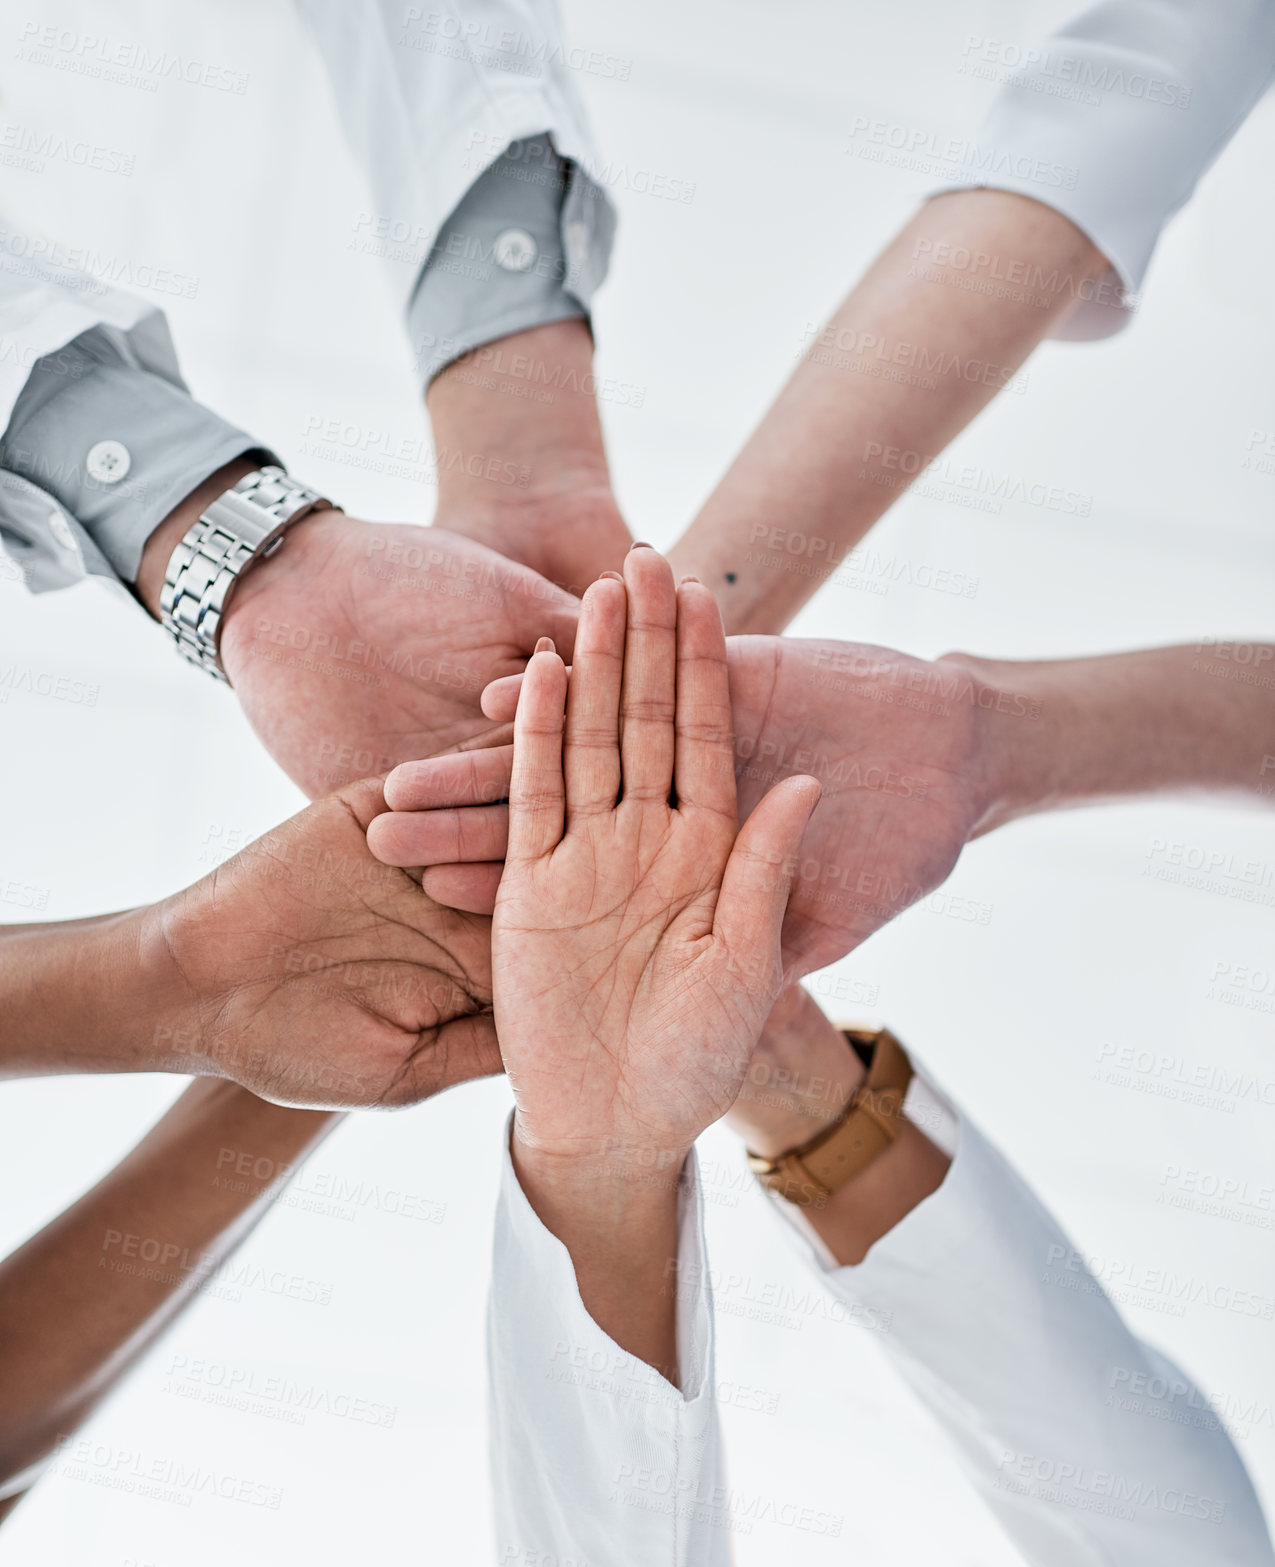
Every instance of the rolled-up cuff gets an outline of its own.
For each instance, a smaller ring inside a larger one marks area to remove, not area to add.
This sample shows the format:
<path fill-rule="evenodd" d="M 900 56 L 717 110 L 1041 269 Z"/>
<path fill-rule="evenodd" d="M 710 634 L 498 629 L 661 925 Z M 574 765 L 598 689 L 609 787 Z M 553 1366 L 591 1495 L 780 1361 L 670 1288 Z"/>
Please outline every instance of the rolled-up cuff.
<path fill-rule="evenodd" d="M 104 333 L 95 328 L 35 364 L 0 442 L 0 465 L 52 496 L 76 520 L 116 574 L 129 585 L 135 582 L 145 542 L 174 507 L 220 467 L 246 453 L 259 454 L 260 461 L 278 461 L 259 442 L 196 402 L 170 380 L 126 362 Z"/>
<path fill-rule="evenodd" d="M 423 388 L 452 361 L 496 339 L 564 319 L 588 318 L 593 293 L 605 275 L 615 230 L 615 214 L 600 188 L 576 166 L 560 157 L 549 133 L 511 143 L 477 180 L 446 221 L 419 277 L 407 309 L 407 323 L 418 375 Z"/>

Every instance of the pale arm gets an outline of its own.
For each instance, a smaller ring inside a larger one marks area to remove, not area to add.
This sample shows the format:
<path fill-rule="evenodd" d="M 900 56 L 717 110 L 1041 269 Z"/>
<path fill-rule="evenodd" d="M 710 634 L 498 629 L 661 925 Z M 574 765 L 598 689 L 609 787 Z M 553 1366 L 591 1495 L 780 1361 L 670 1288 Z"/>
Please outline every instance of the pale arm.
<path fill-rule="evenodd" d="M 954 654 L 948 658 L 976 672 L 989 687 L 1025 696 L 1035 717 L 993 707 L 984 713 L 982 753 L 995 784 L 975 837 L 1019 816 L 1113 799 L 1186 792 L 1229 792 L 1275 803 L 1275 644 L 1219 641 L 1078 659 L 1034 662 L 997 661 Z"/>
<path fill-rule="evenodd" d="M 426 401 L 439 461 L 439 491 L 435 525 L 462 534 L 525 564 L 577 595 L 604 570 L 618 568 L 632 541 L 613 496 L 595 389 L 593 336 L 588 322 L 576 317 L 511 334 L 448 365 L 429 385 Z M 548 383 L 538 398 L 528 397 L 528 388 Z"/>
<path fill-rule="evenodd" d="M 808 347 L 796 371 L 670 556 L 676 574 L 695 574 L 716 593 L 728 633 L 780 632 L 823 579 L 765 565 L 771 529 L 795 529 L 821 542 L 812 560 L 829 574 L 897 498 L 909 480 L 885 454 L 899 450 L 924 467 L 982 410 L 1075 304 L 1082 284 L 1106 272 L 1106 260 L 1075 224 L 1048 206 L 1019 194 L 982 189 L 944 194 L 928 201 L 878 258 Z M 1010 297 L 949 287 L 928 277 L 926 261 L 942 245 L 1007 257 L 1044 284 Z"/>

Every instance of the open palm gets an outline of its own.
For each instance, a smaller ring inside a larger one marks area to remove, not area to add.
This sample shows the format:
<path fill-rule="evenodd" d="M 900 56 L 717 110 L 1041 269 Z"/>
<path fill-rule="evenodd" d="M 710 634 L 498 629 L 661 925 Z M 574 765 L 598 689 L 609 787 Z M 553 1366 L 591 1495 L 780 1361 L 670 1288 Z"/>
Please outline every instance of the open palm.
<path fill-rule="evenodd" d="M 496 1030 L 518 1105 L 517 1136 L 538 1150 L 571 1155 L 652 1147 L 680 1155 L 735 1099 L 753 1045 L 782 982 L 778 933 L 791 879 L 792 856 L 818 791 L 809 780 L 792 780 L 763 799 L 742 833 L 737 825 L 725 644 L 715 603 L 703 587 L 689 582 L 676 592 L 667 562 L 649 549 L 637 548 L 626 559 L 624 581 L 606 577 L 589 588 L 581 613 L 569 699 L 566 668 L 554 651 L 535 654 L 523 683 L 516 719 L 507 857 L 493 919 Z"/>

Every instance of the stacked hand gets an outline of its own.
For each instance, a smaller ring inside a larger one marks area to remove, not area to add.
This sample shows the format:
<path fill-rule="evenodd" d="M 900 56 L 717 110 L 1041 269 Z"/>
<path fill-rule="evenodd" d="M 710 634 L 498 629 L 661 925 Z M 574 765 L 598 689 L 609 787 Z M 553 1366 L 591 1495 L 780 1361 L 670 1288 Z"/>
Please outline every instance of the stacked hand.
<path fill-rule="evenodd" d="M 669 565 L 652 550 L 637 547 L 626 559 L 624 579 L 603 577 L 585 595 L 571 682 L 556 651 L 538 651 L 528 669 L 518 701 L 510 792 L 508 853 L 492 921 L 496 1024 L 518 1107 L 514 1140 L 529 1156 L 608 1161 L 634 1147 L 682 1158 L 700 1132 L 730 1108 L 762 1025 L 782 985 L 779 930 L 788 894 L 794 852 L 819 792 L 811 779 L 789 780 L 763 798 L 741 832 L 737 824 L 725 645 L 717 609 L 706 589 L 689 581 L 675 591 Z"/>
<path fill-rule="evenodd" d="M 488 682 L 522 669 L 539 635 L 548 634 L 569 650 L 579 602 L 531 570 L 479 544 L 434 528 L 362 523 L 331 512 L 305 519 L 290 532 L 278 558 L 247 574 L 230 607 L 221 640 L 222 661 L 246 714 L 273 756 L 296 783 L 314 798 L 354 779 L 383 773 L 397 762 L 446 748 L 488 727 L 477 702 Z"/>
<path fill-rule="evenodd" d="M 384 805 L 378 784 L 365 782 L 345 788 L 276 828 L 190 889 L 146 912 L 144 950 L 162 954 L 164 1008 L 159 1038 L 187 1058 L 185 1069 L 229 1077 L 276 1103 L 312 1106 L 394 1106 L 415 1103 L 446 1087 L 501 1070 L 491 1013 L 490 921 L 435 906 L 412 877 L 377 862 L 368 849 L 365 829 Z"/>
<path fill-rule="evenodd" d="M 928 663 L 882 649 L 853 644 L 747 637 L 728 643 L 739 813 L 745 821 L 770 786 L 801 771 L 816 776 L 823 794 L 802 843 L 783 938 L 784 961 L 803 974 L 843 957 L 882 925 L 941 883 L 988 812 L 992 788 L 982 722 L 990 686 L 969 666 L 950 660 Z M 492 908 L 507 832 L 507 815 L 499 802 L 507 792 L 513 753 L 508 746 L 401 765 L 385 782 L 391 813 L 376 823 L 370 838 L 376 853 L 395 865 L 425 867 L 424 885 L 439 901 L 480 912 Z M 519 676 L 490 687 L 482 700 L 489 718 L 508 718 L 517 696 Z"/>

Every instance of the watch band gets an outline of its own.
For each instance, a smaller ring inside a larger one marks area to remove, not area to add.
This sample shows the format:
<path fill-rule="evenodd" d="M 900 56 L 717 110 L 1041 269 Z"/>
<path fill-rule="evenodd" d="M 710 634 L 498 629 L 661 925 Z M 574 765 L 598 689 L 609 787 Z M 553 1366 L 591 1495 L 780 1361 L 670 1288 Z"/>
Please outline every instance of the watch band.
<path fill-rule="evenodd" d="M 801 1206 L 822 1205 L 830 1195 L 861 1173 L 895 1141 L 903 1121 L 903 1103 L 913 1075 L 912 1066 L 899 1040 L 887 1029 L 875 1031 L 843 1029 L 847 1042 L 862 1058 L 870 1052 L 867 1075 L 836 1121 L 806 1142 L 774 1159 L 748 1152 L 749 1166 L 762 1184 L 788 1200 Z"/>
<path fill-rule="evenodd" d="M 264 466 L 250 473 L 211 503 L 175 548 L 168 564 L 160 601 L 162 625 L 172 634 L 183 656 L 224 683 L 229 683 L 219 660 L 219 640 L 224 614 L 238 581 L 251 564 L 275 552 L 286 530 L 312 511 L 338 508 L 312 489 L 293 480 L 278 466 Z"/>

